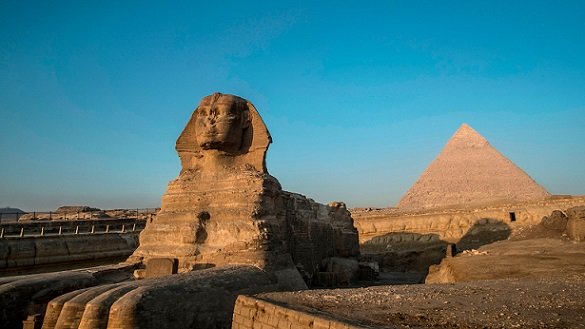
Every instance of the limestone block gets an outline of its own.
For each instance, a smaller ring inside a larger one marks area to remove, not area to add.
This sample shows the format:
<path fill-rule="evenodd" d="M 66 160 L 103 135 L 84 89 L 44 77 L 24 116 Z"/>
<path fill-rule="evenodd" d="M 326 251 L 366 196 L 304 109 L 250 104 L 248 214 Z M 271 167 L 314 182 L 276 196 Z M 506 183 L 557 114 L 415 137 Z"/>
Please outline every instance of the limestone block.
<path fill-rule="evenodd" d="M 34 315 L 29 315 L 26 320 L 23 321 L 23 325 L 22 328 L 25 329 L 41 329 L 42 325 L 42 319 L 41 314 L 36 314 Z"/>
<path fill-rule="evenodd" d="M 145 278 L 153 278 L 175 274 L 177 273 L 178 269 L 178 260 L 174 258 L 152 258 L 147 260 L 146 265 L 146 269 Z"/>
<path fill-rule="evenodd" d="M 568 218 L 567 225 L 567 234 L 569 238 L 575 241 L 585 241 L 585 206 L 569 208 L 566 212 Z"/>

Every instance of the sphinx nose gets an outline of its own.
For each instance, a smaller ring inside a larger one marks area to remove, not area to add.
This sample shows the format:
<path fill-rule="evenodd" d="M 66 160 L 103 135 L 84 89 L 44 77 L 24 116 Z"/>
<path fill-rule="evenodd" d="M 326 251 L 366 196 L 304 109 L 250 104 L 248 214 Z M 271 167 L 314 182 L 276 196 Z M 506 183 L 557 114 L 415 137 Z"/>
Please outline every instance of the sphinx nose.
<path fill-rule="evenodd" d="M 207 117 L 208 121 L 210 124 L 214 124 L 217 120 L 218 114 L 215 110 L 212 109 Z"/>

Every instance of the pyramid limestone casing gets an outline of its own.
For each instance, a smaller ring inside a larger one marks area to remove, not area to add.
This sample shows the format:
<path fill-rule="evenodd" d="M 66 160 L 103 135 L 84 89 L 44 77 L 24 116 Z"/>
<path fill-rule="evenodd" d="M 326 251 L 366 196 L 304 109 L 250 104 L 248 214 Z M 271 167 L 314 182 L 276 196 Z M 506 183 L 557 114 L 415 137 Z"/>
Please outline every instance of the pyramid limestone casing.
<path fill-rule="evenodd" d="M 506 201 L 522 201 L 541 200 L 551 195 L 521 169 L 491 146 L 487 140 L 469 126 L 464 123 L 452 137 L 439 155 L 428 167 L 414 184 L 401 199 L 397 206 L 401 209 L 408 210 L 438 208 L 452 206 L 468 206 Z"/>

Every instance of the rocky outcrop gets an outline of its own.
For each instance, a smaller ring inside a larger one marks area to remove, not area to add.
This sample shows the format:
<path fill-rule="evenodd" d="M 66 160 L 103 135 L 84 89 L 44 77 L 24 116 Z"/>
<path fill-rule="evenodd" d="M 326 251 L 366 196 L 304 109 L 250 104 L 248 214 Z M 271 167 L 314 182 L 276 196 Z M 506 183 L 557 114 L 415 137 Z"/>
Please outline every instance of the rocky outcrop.
<path fill-rule="evenodd" d="M 22 210 L 18 208 L 6 207 L 4 208 L 0 208 L 0 223 L 6 223 L 15 221 L 19 219 L 19 217 L 27 213 Z"/>
<path fill-rule="evenodd" d="M 100 209 L 84 205 L 78 205 L 74 206 L 61 206 L 54 211 L 58 213 L 73 212 L 91 212 L 100 211 Z"/>
<path fill-rule="evenodd" d="M 580 242 L 581 241 L 585 241 L 585 206 L 581 206 L 579 207 L 575 207 L 571 208 L 566 211 L 568 219 L 567 224 L 567 229 L 566 227 L 568 237 L 572 240 Z"/>
<path fill-rule="evenodd" d="M 568 219 L 566 215 L 562 211 L 558 210 L 554 210 L 550 216 L 546 216 L 542 218 L 541 225 L 545 228 L 551 230 L 561 231 L 561 232 L 566 230 Z"/>
<path fill-rule="evenodd" d="M 565 212 L 558 210 L 553 210 L 551 214 L 543 217 L 540 223 L 517 233 L 508 240 L 482 246 L 477 250 L 466 251 L 456 256 L 443 259 L 440 264 L 431 266 L 425 283 L 442 283 L 494 279 L 531 277 L 536 274 L 543 275 L 557 276 L 561 274 L 559 269 L 570 270 L 576 270 L 582 273 L 585 268 L 582 258 L 585 253 L 585 243 L 574 243 L 585 241 L 585 205 L 568 208 Z"/>
<path fill-rule="evenodd" d="M 545 277 L 551 280 L 565 279 L 571 276 L 573 280 L 585 272 L 585 264 L 582 259 L 585 255 L 585 244 L 581 243 L 577 244 L 557 238 L 539 238 L 535 239 L 515 240 L 500 241 L 489 245 L 482 246 L 476 251 L 461 253 L 454 257 L 444 258 L 439 265 L 432 265 L 424 283 L 447 283 L 502 279 L 519 279 L 524 280 Z"/>
<path fill-rule="evenodd" d="M 576 242 L 585 241 L 585 206 L 574 206 L 564 211 L 558 210 L 553 210 L 551 214 L 543 217 L 540 223 L 532 227 L 518 235 L 517 238 L 550 238 L 568 240 Z"/>

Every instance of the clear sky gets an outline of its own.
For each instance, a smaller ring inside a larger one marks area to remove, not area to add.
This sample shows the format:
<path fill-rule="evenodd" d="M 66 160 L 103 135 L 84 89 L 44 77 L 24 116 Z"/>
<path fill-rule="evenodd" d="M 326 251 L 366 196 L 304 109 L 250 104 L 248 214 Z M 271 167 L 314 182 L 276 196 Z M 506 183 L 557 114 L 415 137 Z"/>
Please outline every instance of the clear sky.
<path fill-rule="evenodd" d="M 28 210 L 51 210 L 66 204 L 82 204 L 105 208 L 157 207 L 169 180 L 177 176 L 181 167 L 173 145 L 200 99 L 213 92 L 233 93 L 248 99 L 257 107 L 274 138 L 267 159 L 269 172 L 279 179 L 284 189 L 300 193 L 322 202 L 341 200 L 352 206 L 394 206 L 462 123 L 466 122 L 553 194 L 585 194 L 585 1 L 344 1 L 5 1 L 0 3 L 0 207 L 10 206 Z"/>

